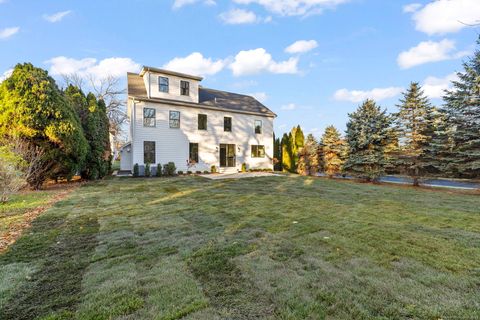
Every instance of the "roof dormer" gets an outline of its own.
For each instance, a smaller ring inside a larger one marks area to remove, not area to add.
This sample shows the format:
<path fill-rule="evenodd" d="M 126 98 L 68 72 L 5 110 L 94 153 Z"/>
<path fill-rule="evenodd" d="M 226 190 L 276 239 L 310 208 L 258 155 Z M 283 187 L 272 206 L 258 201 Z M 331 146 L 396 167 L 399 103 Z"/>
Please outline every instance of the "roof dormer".
<path fill-rule="evenodd" d="M 148 97 L 149 98 L 158 98 L 198 103 L 199 101 L 199 83 L 204 78 L 196 76 L 162 69 L 144 66 L 139 74 L 143 78 Z"/>

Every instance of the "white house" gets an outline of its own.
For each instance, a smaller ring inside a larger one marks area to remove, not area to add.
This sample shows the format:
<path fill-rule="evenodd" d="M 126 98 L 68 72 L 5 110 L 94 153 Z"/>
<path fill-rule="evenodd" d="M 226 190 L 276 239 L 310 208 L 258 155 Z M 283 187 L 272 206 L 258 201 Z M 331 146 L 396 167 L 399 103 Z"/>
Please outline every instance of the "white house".
<path fill-rule="evenodd" d="M 130 123 L 130 142 L 121 148 L 121 170 L 132 170 L 134 165 L 138 164 L 142 173 L 144 164 L 148 163 L 152 166 L 174 162 L 178 170 L 187 171 L 210 171 L 213 165 L 220 172 L 237 172 L 245 162 L 247 169 L 273 169 L 273 121 L 276 115 L 261 103 L 251 96 L 204 88 L 199 84 L 203 78 L 151 67 L 143 67 L 140 74 L 128 73 L 128 97 L 127 110 Z"/>

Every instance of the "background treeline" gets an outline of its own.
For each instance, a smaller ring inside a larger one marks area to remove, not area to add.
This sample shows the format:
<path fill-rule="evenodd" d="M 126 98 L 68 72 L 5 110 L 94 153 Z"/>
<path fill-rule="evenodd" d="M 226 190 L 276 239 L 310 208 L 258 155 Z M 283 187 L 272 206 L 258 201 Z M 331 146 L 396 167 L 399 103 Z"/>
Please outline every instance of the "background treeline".
<path fill-rule="evenodd" d="M 419 84 L 414 82 L 404 93 L 397 106 L 397 112 L 389 114 L 372 100 L 367 100 L 360 105 L 355 112 L 350 114 L 344 138 L 333 126 L 328 127 L 319 142 L 310 134 L 305 139 L 300 126 L 293 128 L 291 132 L 283 135 L 282 139 L 275 139 L 275 169 L 309 175 L 323 172 L 329 176 L 340 174 L 347 174 L 370 181 L 374 181 L 384 174 L 404 174 L 413 178 L 413 184 L 418 185 L 421 178 L 425 176 L 435 176 L 459 178 L 480 178 L 480 53 L 477 49 L 473 57 L 463 63 L 463 71 L 457 73 L 458 80 L 452 82 L 452 89 L 445 92 L 444 103 L 441 107 L 433 107 Z"/>
<path fill-rule="evenodd" d="M 32 189 L 39 189 L 47 179 L 70 179 L 78 173 L 85 179 L 100 179 L 109 173 L 111 164 L 109 133 L 109 122 L 104 101 L 95 97 L 93 93 L 85 94 L 80 88 L 70 85 L 62 91 L 44 69 L 34 67 L 31 63 L 17 64 L 11 75 L 0 84 L 0 170 L 3 175 L 8 175 L 9 181 L 16 181 L 19 185 L 23 179 Z M 7 176 L 1 185 L 7 184 Z"/>

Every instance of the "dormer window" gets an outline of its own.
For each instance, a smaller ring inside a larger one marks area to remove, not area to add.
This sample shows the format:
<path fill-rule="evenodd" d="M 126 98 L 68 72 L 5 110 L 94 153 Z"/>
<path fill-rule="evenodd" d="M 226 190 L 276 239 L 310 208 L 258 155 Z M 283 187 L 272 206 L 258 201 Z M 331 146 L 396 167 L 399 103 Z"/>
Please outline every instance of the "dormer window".
<path fill-rule="evenodd" d="M 190 84 L 188 81 L 185 81 L 181 80 L 180 83 L 180 91 L 181 95 L 189 96 L 189 92 Z"/>
<path fill-rule="evenodd" d="M 161 92 L 168 93 L 169 91 L 169 79 L 166 77 L 159 77 L 158 81 L 159 85 L 159 91 Z"/>

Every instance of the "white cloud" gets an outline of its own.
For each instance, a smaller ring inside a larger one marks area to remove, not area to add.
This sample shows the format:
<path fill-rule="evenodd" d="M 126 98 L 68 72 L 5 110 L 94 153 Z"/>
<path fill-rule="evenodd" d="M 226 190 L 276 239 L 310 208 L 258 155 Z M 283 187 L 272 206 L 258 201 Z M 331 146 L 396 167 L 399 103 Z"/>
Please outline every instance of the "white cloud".
<path fill-rule="evenodd" d="M 417 30 L 431 35 L 436 34 L 441 34 L 457 32 L 464 28 L 469 24 L 480 23 L 480 1 L 476 0 L 437 0 L 431 2 L 415 12 L 412 17 L 415 23 Z"/>
<path fill-rule="evenodd" d="M 13 71 L 13 69 L 9 69 L 5 71 L 0 77 L 0 83 L 4 81 L 6 79 L 12 75 Z"/>
<path fill-rule="evenodd" d="M 253 50 L 241 51 L 235 56 L 234 60 L 229 67 L 235 76 L 240 76 L 257 74 L 264 71 L 279 74 L 293 74 L 298 73 L 297 63 L 298 65 L 298 58 L 291 58 L 287 60 L 278 62 L 274 61 L 271 55 L 264 48 L 258 48 Z"/>
<path fill-rule="evenodd" d="M 117 77 L 121 77 L 125 76 L 127 72 L 134 72 L 139 71 L 140 65 L 136 63 L 130 58 L 113 57 L 104 59 L 100 61 L 94 58 L 88 58 L 80 59 L 68 58 L 60 55 L 45 62 L 50 65 L 50 73 L 53 75 L 64 75 L 77 74 L 80 76 L 85 78 L 91 76 L 95 79 L 101 79 L 110 76 Z"/>
<path fill-rule="evenodd" d="M 163 68 L 175 71 L 182 72 L 195 75 L 212 75 L 217 73 L 221 71 L 225 66 L 227 62 L 221 59 L 214 61 L 210 58 L 205 58 L 200 52 L 195 52 L 185 57 L 177 57 L 173 59 L 164 65 Z"/>
<path fill-rule="evenodd" d="M 340 4 L 350 1 L 351 0 L 232 0 L 239 4 L 244 4 L 246 5 L 254 3 L 262 6 L 268 11 L 281 16 L 297 16 L 299 15 L 304 16 L 321 13 L 324 9 L 329 8 L 333 8 Z"/>
<path fill-rule="evenodd" d="M 264 92 L 258 92 L 254 93 L 247 94 L 253 97 L 262 103 L 264 103 L 268 98 L 267 94 Z"/>
<path fill-rule="evenodd" d="M 254 23 L 259 22 L 259 20 L 254 12 L 241 9 L 232 9 L 232 10 L 225 12 L 221 13 L 219 16 L 222 21 L 227 24 L 250 24 Z"/>
<path fill-rule="evenodd" d="M 387 88 L 377 88 L 370 90 L 366 91 L 358 90 L 353 90 L 341 89 L 336 91 L 334 95 L 334 99 L 340 101 L 346 101 L 358 103 L 363 101 L 367 99 L 372 99 L 376 101 L 380 101 L 385 99 L 392 98 L 402 93 L 403 89 L 402 87 L 389 87 Z"/>
<path fill-rule="evenodd" d="M 408 5 L 403 6 L 403 12 L 406 13 L 413 13 L 417 11 L 422 7 L 422 4 L 418 3 L 412 3 L 410 4 L 406 4 Z"/>
<path fill-rule="evenodd" d="M 43 18 L 47 21 L 53 23 L 55 23 L 61 21 L 64 17 L 68 15 L 72 12 L 71 10 L 67 10 L 67 11 L 58 12 L 51 15 L 43 15 Z"/>
<path fill-rule="evenodd" d="M 175 0 L 173 4 L 173 9 L 179 9 L 184 6 L 189 5 L 191 5 L 200 2 L 204 2 L 202 3 L 209 6 L 216 5 L 216 1 L 212 0 Z"/>
<path fill-rule="evenodd" d="M 0 39 L 6 39 L 10 37 L 19 32 L 20 28 L 18 27 L 10 27 L 8 28 L 0 29 Z"/>
<path fill-rule="evenodd" d="M 429 98 L 433 99 L 437 99 L 441 98 L 445 95 L 444 91 L 452 87 L 452 81 L 458 80 L 458 77 L 456 73 L 452 73 L 443 78 L 439 78 L 431 76 L 425 79 L 422 87 L 425 93 Z"/>
<path fill-rule="evenodd" d="M 285 49 L 285 52 L 292 54 L 303 53 L 310 51 L 317 47 L 318 47 L 318 45 L 317 41 L 313 40 L 300 40 L 295 42 L 289 46 Z"/>
<path fill-rule="evenodd" d="M 297 105 L 293 103 L 289 103 L 289 104 L 281 106 L 281 110 L 289 111 L 297 109 L 298 106 Z"/>
<path fill-rule="evenodd" d="M 459 58 L 469 54 L 469 52 L 464 51 L 456 52 L 455 42 L 451 40 L 445 39 L 438 42 L 432 41 L 428 41 L 422 42 L 406 51 L 400 53 L 397 59 L 397 63 L 401 68 L 406 69 L 419 65 L 427 63 Z"/>

